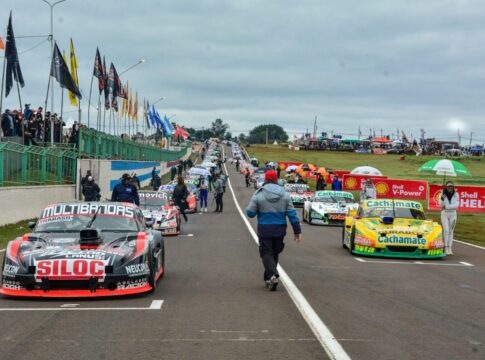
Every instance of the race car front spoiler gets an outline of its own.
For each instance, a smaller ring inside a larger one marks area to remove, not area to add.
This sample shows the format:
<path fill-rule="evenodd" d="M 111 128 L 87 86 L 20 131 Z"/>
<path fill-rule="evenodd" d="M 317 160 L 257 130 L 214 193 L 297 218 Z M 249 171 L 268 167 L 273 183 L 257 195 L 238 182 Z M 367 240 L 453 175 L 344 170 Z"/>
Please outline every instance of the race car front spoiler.
<path fill-rule="evenodd" d="M 47 291 L 41 290 L 12 289 L 6 288 L 1 288 L 0 293 L 7 296 L 20 297 L 31 297 L 54 298 L 82 298 L 105 297 L 122 296 L 138 294 L 149 292 L 153 288 L 147 284 L 140 287 L 120 289 L 113 290 L 105 289 L 98 289 L 94 292 L 90 290 L 51 290 Z"/>
<path fill-rule="evenodd" d="M 423 249 L 416 247 L 408 247 L 390 246 L 382 248 L 373 247 L 361 245 L 356 244 L 352 252 L 353 254 L 370 256 L 377 257 L 407 258 L 430 259 L 434 259 L 446 257 L 444 253 L 443 248 L 435 249 Z"/>

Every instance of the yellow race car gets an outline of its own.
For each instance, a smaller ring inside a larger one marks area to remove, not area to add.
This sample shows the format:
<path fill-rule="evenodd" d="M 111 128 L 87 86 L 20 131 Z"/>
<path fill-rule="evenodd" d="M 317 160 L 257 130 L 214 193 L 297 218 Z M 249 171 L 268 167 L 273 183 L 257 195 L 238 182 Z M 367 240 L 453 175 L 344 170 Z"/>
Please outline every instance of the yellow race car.
<path fill-rule="evenodd" d="M 353 254 L 384 257 L 411 258 L 439 258 L 444 257 L 444 244 L 441 225 L 431 220 L 426 220 L 422 205 L 417 201 L 385 199 L 369 199 L 362 202 L 358 210 L 351 211 L 346 218 L 342 234 L 342 245 Z"/>

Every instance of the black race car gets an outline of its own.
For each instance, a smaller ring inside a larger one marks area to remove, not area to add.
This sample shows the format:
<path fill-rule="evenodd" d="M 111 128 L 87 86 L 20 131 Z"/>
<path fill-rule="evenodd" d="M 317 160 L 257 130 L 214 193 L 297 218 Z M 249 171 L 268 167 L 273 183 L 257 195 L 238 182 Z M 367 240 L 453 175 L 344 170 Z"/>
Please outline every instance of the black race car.
<path fill-rule="evenodd" d="M 163 240 L 160 232 L 151 230 L 146 223 L 141 210 L 132 204 L 109 202 L 103 203 L 62 203 L 49 206 L 43 210 L 37 222 L 30 224 L 34 231 L 8 243 L 3 261 L 0 293 L 10 296 L 41 297 L 91 297 L 125 295 L 155 291 L 158 279 L 165 273 L 164 263 L 165 253 Z"/>

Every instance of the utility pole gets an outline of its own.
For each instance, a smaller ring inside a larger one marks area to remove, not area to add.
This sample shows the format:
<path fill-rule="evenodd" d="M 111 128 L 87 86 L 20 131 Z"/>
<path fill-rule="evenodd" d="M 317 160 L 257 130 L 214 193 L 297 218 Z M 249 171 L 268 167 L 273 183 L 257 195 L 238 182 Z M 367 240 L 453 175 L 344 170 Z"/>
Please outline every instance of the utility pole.
<path fill-rule="evenodd" d="M 459 147 L 461 147 L 461 139 L 460 130 L 458 127 L 457 134 L 458 132 L 458 137 Z"/>
<path fill-rule="evenodd" d="M 473 132 L 471 132 L 470 135 L 470 147 L 472 144 L 472 140 Z"/>
<path fill-rule="evenodd" d="M 316 138 L 317 126 L 317 116 L 315 116 L 314 123 L 313 139 L 314 138 Z"/>
<path fill-rule="evenodd" d="M 361 129 L 359 124 L 358 131 L 358 139 L 360 142 L 361 134 Z"/>
<path fill-rule="evenodd" d="M 267 135 L 269 135 L 268 132 L 268 127 L 266 127 L 266 145 L 268 145 L 269 136 Z"/>

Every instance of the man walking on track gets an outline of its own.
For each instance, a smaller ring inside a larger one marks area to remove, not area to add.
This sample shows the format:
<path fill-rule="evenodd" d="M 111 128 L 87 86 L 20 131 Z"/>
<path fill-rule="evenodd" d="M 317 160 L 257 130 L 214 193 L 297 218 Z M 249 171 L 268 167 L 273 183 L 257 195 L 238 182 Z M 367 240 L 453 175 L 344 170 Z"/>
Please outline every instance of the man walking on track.
<path fill-rule="evenodd" d="M 266 172 L 264 186 L 256 191 L 251 200 L 246 210 L 248 217 L 252 218 L 258 216 L 258 225 L 259 249 L 265 271 L 264 272 L 264 282 L 271 292 L 277 289 L 279 275 L 277 269 L 279 254 L 283 251 L 287 225 L 286 217 L 288 217 L 293 228 L 294 236 L 294 240 L 297 242 L 301 241 L 301 227 L 297 213 L 293 206 L 290 196 L 283 188 L 277 184 L 278 178 L 276 171 L 271 170 Z"/>
<path fill-rule="evenodd" d="M 214 187 L 216 206 L 216 210 L 213 212 L 222 212 L 223 210 L 223 202 L 224 186 L 224 182 L 221 178 L 220 180 L 219 174 L 215 175 L 216 179 L 214 183 Z"/>

